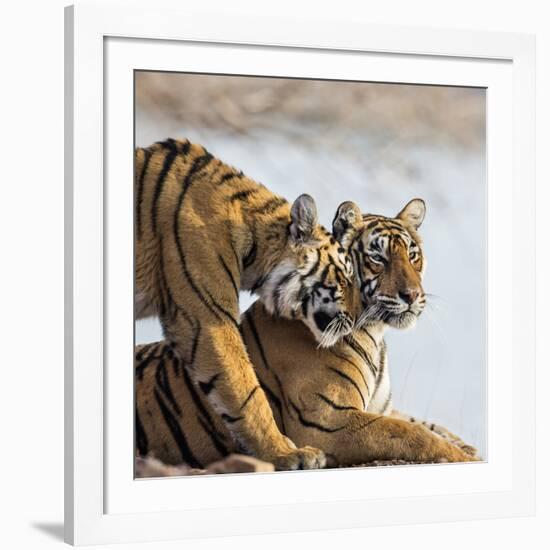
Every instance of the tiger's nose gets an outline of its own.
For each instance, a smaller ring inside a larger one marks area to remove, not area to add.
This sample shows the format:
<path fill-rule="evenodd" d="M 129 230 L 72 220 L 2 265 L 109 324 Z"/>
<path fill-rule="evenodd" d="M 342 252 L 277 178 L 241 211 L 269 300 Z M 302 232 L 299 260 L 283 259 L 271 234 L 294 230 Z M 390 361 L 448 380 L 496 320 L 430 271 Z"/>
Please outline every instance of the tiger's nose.
<path fill-rule="evenodd" d="M 415 302 L 419 295 L 419 291 L 414 289 L 406 289 L 406 290 L 398 292 L 399 296 L 403 301 L 409 305 Z"/>

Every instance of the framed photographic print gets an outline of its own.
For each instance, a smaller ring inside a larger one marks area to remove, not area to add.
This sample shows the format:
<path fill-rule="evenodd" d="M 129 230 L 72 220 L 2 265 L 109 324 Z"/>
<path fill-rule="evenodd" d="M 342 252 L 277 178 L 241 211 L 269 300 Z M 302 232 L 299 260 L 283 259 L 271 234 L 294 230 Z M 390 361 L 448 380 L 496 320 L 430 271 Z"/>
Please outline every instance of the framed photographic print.
<path fill-rule="evenodd" d="M 524 515 L 534 511 L 534 42 L 530 36 L 367 26 L 347 21 L 245 18 L 169 4 L 160 9 L 137 1 L 129 12 L 115 3 L 102 7 L 84 2 L 66 9 L 66 538 L 72 544 L 140 541 Z"/>

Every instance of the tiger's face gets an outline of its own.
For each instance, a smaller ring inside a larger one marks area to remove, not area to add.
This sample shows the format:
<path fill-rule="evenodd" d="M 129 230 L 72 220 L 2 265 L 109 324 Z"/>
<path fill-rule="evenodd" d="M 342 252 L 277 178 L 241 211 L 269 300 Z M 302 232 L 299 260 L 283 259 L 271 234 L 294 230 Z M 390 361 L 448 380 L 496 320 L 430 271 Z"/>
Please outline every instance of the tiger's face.
<path fill-rule="evenodd" d="M 303 194 L 292 206 L 287 250 L 277 265 L 270 273 L 260 290 L 261 299 L 268 311 L 278 317 L 301 320 L 310 330 L 320 347 L 330 347 L 352 331 L 361 309 L 360 302 L 354 288 L 355 282 L 351 258 L 333 235 L 317 223 L 317 214 L 313 198 Z"/>
<path fill-rule="evenodd" d="M 421 240 L 417 232 L 425 216 L 425 203 L 420 199 L 412 199 L 395 218 L 372 215 L 363 215 L 361 221 L 355 223 L 355 234 L 344 239 L 344 243 L 352 258 L 357 279 L 360 286 L 361 298 L 364 310 L 358 321 L 358 327 L 381 321 L 393 327 L 405 329 L 413 327 L 424 309 L 426 302 L 422 281 L 425 264 Z M 340 219 L 337 214 L 334 231 L 338 235 L 342 231 Z"/>

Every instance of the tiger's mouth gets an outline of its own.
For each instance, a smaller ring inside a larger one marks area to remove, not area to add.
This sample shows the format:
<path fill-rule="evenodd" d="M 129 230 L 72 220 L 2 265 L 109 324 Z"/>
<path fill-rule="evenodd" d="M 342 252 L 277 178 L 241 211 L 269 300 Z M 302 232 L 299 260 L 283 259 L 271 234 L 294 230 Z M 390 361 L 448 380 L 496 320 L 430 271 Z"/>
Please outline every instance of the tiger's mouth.
<path fill-rule="evenodd" d="M 421 312 L 416 313 L 410 310 L 405 311 L 405 312 L 397 314 L 391 313 L 387 313 L 384 315 L 382 320 L 387 324 L 395 328 L 401 329 L 405 329 L 413 327 L 416 323 L 417 319 Z"/>
<path fill-rule="evenodd" d="M 356 324 L 357 328 L 361 328 L 373 323 L 382 322 L 392 327 L 400 329 L 410 328 L 414 326 L 423 309 L 408 307 L 407 309 L 387 307 L 384 303 L 377 302 L 364 305 L 364 309 Z"/>

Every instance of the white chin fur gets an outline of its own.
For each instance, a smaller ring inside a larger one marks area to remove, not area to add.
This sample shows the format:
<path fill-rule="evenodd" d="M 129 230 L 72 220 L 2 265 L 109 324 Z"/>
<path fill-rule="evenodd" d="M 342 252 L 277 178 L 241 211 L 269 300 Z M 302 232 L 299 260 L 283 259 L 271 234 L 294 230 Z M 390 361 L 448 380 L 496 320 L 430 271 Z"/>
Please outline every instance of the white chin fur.
<path fill-rule="evenodd" d="M 413 328 L 416 324 L 417 320 L 417 316 L 411 312 L 407 312 L 402 314 L 393 316 L 389 318 L 386 322 L 391 327 L 403 330 L 409 329 Z"/>

